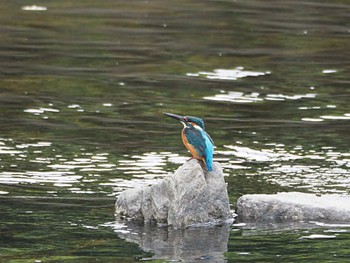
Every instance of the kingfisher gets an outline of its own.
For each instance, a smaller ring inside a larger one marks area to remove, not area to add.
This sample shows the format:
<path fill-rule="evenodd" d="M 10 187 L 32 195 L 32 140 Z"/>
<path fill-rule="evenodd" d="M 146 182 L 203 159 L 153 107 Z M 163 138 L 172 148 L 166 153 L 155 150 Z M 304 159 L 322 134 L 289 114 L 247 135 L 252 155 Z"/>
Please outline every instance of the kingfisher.
<path fill-rule="evenodd" d="M 208 171 L 213 171 L 213 153 L 214 143 L 208 133 L 206 133 L 205 128 L 204 121 L 198 117 L 188 116 L 182 116 L 170 113 L 164 113 L 165 115 L 178 120 L 184 125 L 183 129 L 181 133 L 182 140 L 185 147 L 189 150 L 192 155 L 191 159 L 195 158 L 204 162 Z"/>

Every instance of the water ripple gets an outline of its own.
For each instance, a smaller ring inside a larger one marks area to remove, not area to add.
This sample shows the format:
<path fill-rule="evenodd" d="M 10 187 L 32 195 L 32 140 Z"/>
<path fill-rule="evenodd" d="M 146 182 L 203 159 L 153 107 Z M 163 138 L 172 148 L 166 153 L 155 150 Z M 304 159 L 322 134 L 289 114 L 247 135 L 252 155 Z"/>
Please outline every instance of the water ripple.
<path fill-rule="evenodd" d="M 263 95 L 258 92 L 244 93 L 245 92 L 229 91 L 227 94 L 225 91 L 221 91 L 221 93 L 213 96 L 207 96 L 203 98 L 207 100 L 208 100 L 228 102 L 241 103 L 247 103 L 267 101 L 278 101 L 295 100 L 315 98 L 316 94 L 315 93 L 297 94 L 293 95 L 275 94 L 269 94 Z"/>
<path fill-rule="evenodd" d="M 350 162 L 349 153 L 338 151 L 333 147 L 323 147 L 319 150 L 310 149 L 306 150 L 301 146 L 297 146 L 292 149 L 288 149 L 282 144 L 265 144 L 265 149 L 252 149 L 248 147 L 227 145 L 222 149 L 215 151 L 218 155 L 231 156 L 230 160 L 235 160 L 239 163 L 238 167 L 223 166 L 227 169 L 251 169 L 252 162 L 260 163 L 256 171 L 256 175 L 262 177 L 267 182 L 285 187 L 304 189 L 310 192 L 323 193 L 347 193 L 350 186 L 350 171 L 349 173 Z"/>
<path fill-rule="evenodd" d="M 21 9 L 25 11 L 46 11 L 47 9 L 47 7 L 43 6 L 32 5 L 30 6 L 22 6 L 22 8 Z"/>
<path fill-rule="evenodd" d="M 187 161 L 188 157 L 170 152 L 148 152 L 141 154 L 119 156 L 116 161 L 111 161 L 115 158 L 106 152 L 90 152 L 84 149 L 73 155 L 59 152 L 55 149 L 56 145 L 47 141 L 33 141 L 25 143 L 17 143 L 11 139 L 0 138 L 0 157 L 2 161 L 0 176 L 0 185 L 41 185 L 57 187 L 53 192 L 51 187 L 45 192 L 56 195 L 59 189 L 76 194 L 104 194 L 112 196 L 118 195 L 120 191 L 129 188 L 135 188 L 153 184 L 170 174 L 180 165 Z M 290 148 L 283 144 L 273 143 L 266 143 L 255 148 L 241 145 L 225 145 L 216 149 L 214 159 L 222 164 L 226 176 L 231 176 L 234 170 L 255 170 L 256 175 L 261 176 L 267 182 L 285 187 L 304 189 L 311 192 L 318 192 L 345 193 L 350 186 L 350 154 L 339 150 L 335 147 L 324 146 L 320 149 L 306 149 L 300 145 Z M 0 194 L 7 194 L 11 192 L 11 188 L 2 188 Z"/>
<path fill-rule="evenodd" d="M 240 78 L 251 77 L 263 76 L 264 75 L 271 74 L 271 72 L 259 72 L 244 70 L 244 68 L 242 67 L 237 67 L 234 69 L 216 69 L 212 72 L 209 72 L 201 71 L 197 73 L 188 73 L 185 75 L 192 77 L 204 77 L 209 79 L 230 80 L 236 80 Z"/>
<path fill-rule="evenodd" d="M 50 185 L 58 189 L 67 190 L 74 194 L 97 194 L 101 193 L 114 196 L 124 189 L 139 187 L 145 185 L 153 184 L 169 174 L 173 172 L 174 168 L 169 168 L 169 164 L 175 165 L 184 163 L 188 158 L 169 152 L 150 152 L 137 155 L 125 155 L 120 158 L 114 164 L 110 159 L 110 154 L 102 152 L 98 153 L 94 152 L 89 152 L 84 149 L 80 149 L 80 152 L 73 155 L 64 153 L 60 154 L 53 143 L 45 141 L 41 141 L 26 143 L 17 143 L 13 140 L 0 138 L 0 155 L 6 160 L 2 166 L 2 171 L 0 171 L 0 185 L 44 185 L 49 187 L 49 190 L 44 190 L 49 194 L 57 195 L 58 191 L 52 191 Z M 8 191 L 2 191 L 1 194 L 8 194 Z M 28 168 L 23 171 L 23 165 Z M 43 149 L 38 152 L 38 148 Z"/>

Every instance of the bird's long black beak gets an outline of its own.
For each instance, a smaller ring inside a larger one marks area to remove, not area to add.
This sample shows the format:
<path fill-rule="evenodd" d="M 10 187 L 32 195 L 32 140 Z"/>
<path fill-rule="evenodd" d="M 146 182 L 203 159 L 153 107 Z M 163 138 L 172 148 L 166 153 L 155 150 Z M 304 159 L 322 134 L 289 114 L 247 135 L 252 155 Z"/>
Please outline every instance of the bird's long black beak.
<path fill-rule="evenodd" d="M 164 115 L 165 115 L 178 120 L 181 121 L 185 120 L 184 119 L 184 117 L 182 116 L 170 113 L 165 113 L 164 111 Z"/>

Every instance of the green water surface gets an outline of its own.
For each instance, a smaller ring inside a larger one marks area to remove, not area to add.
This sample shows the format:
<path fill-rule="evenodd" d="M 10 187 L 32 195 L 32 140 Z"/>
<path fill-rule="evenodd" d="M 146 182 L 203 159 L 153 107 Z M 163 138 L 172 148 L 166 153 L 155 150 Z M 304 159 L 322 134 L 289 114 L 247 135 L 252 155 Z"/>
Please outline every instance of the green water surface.
<path fill-rule="evenodd" d="M 114 208 L 115 198 L 122 190 L 155 183 L 175 170 L 189 158 L 179 136 L 182 125 L 162 116 L 165 112 L 204 117 L 207 130 L 216 144 L 214 159 L 223 165 L 232 208 L 241 195 L 251 193 L 274 193 L 284 191 L 349 194 L 350 178 L 350 100 L 349 78 L 350 68 L 350 1 L 234 1 L 229 0 L 211 1 L 112 0 L 67 1 L 17 1 L 1 1 L 0 23 L 0 262 L 245 262 L 349 262 L 350 225 L 313 222 L 309 225 L 259 226 L 238 224 L 228 227 L 180 230 L 115 223 Z"/>

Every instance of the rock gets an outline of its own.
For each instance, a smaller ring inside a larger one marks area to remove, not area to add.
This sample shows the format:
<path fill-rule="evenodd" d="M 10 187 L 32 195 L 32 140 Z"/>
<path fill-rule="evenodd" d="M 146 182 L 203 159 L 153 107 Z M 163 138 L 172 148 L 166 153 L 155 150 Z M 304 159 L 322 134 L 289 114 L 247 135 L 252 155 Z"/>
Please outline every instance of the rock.
<path fill-rule="evenodd" d="M 350 196 L 345 196 L 328 194 L 319 196 L 315 194 L 302 193 L 296 192 L 290 192 L 288 193 L 280 193 L 271 195 L 261 194 L 257 194 L 245 195 L 239 198 L 237 202 L 237 208 L 238 220 L 244 222 L 267 223 L 278 223 L 304 221 L 304 222 L 315 221 L 320 221 L 329 223 L 334 222 L 350 222 Z"/>
<path fill-rule="evenodd" d="M 134 220 L 140 220 L 146 223 L 154 222 L 160 224 L 167 224 L 176 227 L 184 227 L 193 225 L 214 224 L 220 224 L 232 219 L 232 214 L 229 207 L 229 203 L 226 185 L 223 175 L 220 163 L 213 163 L 213 172 L 208 172 L 201 167 L 199 161 L 195 160 L 191 160 L 182 165 L 175 173 L 164 178 L 160 183 L 139 189 L 133 189 L 122 192 L 117 199 L 116 204 L 116 214 L 130 218 Z"/>

